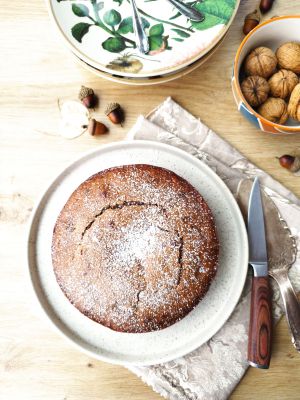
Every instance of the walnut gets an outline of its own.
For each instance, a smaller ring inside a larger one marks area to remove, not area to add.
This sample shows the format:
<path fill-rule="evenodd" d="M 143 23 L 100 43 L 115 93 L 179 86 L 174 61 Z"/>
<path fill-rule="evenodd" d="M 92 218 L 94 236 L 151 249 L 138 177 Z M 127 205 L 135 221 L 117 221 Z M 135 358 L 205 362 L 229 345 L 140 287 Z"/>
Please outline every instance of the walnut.
<path fill-rule="evenodd" d="M 272 122 L 280 124 L 284 124 L 288 118 L 287 105 L 285 101 L 283 99 L 279 98 L 269 97 L 258 109 L 258 113 L 268 120 Z"/>
<path fill-rule="evenodd" d="M 294 72 L 283 69 L 282 69 L 273 75 L 272 75 L 268 82 L 269 83 L 271 95 L 274 97 L 279 97 L 283 99 L 284 99 L 290 95 L 295 86 L 299 83 L 299 79 L 295 73 Z"/>
<path fill-rule="evenodd" d="M 277 64 L 277 59 L 275 55 L 272 50 L 266 47 L 258 47 L 250 52 L 250 54 L 246 58 L 244 66 L 245 71 L 247 75 L 257 75 L 265 78 L 266 79 L 268 78 L 275 72 Z"/>
<path fill-rule="evenodd" d="M 259 76 L 248 76 L 241 84 L 241 89 L 244 96 L 247 101 L 251 106 L 256 107 L 265 102 L 268 97 L 269 92 L 270 88 L 268 82 L 263 78 Z"/>
<path fill-rule="evenodd" d="M 279 65 L 283 68 L 288 69 L 298 74 L 300 73 L 300 43 L 294 42 L 287 42 L 279 47 L 276 52 L 276 57 L 277 55 Z"/>
<path fill-rule="evenodd" d="M 300 83 L 298 84 L 297 84 L 293 90 L 289 101 L 288 108 L 288 112 L 290 116 L 294 119 L 298 121 L 300 121 Z"/>

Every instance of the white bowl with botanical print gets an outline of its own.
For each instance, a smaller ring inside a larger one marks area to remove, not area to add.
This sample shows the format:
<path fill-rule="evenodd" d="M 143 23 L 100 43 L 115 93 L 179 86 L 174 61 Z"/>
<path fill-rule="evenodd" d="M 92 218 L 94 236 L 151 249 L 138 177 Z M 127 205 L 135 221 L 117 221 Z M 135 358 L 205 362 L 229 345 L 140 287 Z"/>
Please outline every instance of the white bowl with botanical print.
<path fill-rule="evenodd" d="M 85 62 L 79 58 L 74 54 L 74 58 L 78 64 L 82 66 L 89 71 L 95 74 L 99 77 L 115 82 L 123 84 L 139 86 L 143 86 L 154 85 L 165 83 L 182 77 L 188 74 L 196 69 L 206 62 L 217 50 L 220 47 L 226 36 L 225 34 L 222 39 L 218 42 L 216 46 L 210 50 L 207 54 L 199 59 L 193 63 L 183 68 L 172 73 L 165 74 L 161 76 L 159 75 L 152 77 L 145 78 L 137 76 L 133 77 L 128 77 L 120 76 L 117 74 L 109 74 L 103 71 L 98 70 Z"/>
<path fill-rule="evenodd" d="M 73 0 L 47 0 L 50 14 L 64 41 L 77 56 L 93 67 L 111 74 L 117 73 L 127 77 L 149 77 L 177 71 L 194 62 L 203 56 L 220 41 L 228 29 L 236 13 L 240 0 L 195 0 L 187 3 L 202 13 L 204 20 L 200 22 L 193 22 L 182 15 L 166 0 L 137 0 L 138 9 L 142 19 L 149 42 L 150 50 L 147 55 L 142 55 L 137 51 L 131 15 L 131 8 L 129 0 Z"/>

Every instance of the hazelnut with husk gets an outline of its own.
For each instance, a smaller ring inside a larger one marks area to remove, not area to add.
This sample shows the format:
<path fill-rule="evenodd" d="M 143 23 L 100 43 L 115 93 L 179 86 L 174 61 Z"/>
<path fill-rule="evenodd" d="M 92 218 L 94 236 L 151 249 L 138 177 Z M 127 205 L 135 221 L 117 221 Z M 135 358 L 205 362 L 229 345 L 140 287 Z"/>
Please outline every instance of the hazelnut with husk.
<path fill-rule="evenodd" d="M 288 112 L 291 117 L 297 121 L 300 121 L 300 83 L 298 83 L 294 88 L 291 94 L 291 96 L 288 105 Z"/>
<path fill-rule="evenodd" d="M 278 61 L 280 67 L 283 68 L 290 70 L 298 74 L 300 73 L 300 43 L 294 42 L 287 42 L 282 45 L 277 49 L 276 54 Z"/>
<path fill-rule="evenodd" d="M 268 82 L 263 78 L 259 76 L 248 76 L 241 84 L 241 89 L 244 96 L 247 101 L 251 106 L 256 107 L 260 105 L 266 101 L 268 97 L 269 91 L 270 90 Z"/>
<path fill-rule="evenodd" d="M 265 78 L 266 79 L 268 78 L 275 72 L 277 64 L 277 59 L 273 51 L 266 47 L 258 47 L 250 52 L 248 56 L 246 57 L 244 65 L 246 75 L 250 76 L 253 75 L 257 75 Z"/>
<path fill-rule="evenodd" d="M 89 120 L 88 131 L 92 136 L 99 136 L 107 133 L 108 132 L 108 128 L 102 123 L 93 119 Z"/>
<path fill-rule="evenodd" d="M 78 96 L 81 102 L 88 108 L 93 108 L 97 105 L 98 101 L 98 99 L 93 90 L 93 89 L 83 86 L 82 85 Z"/>
<path fill-rule="evenodd" d="M 292 172 L 298 172 L 300 169 L 300 158 L 296 156 L 288 155 L 284 155 L 278 158 L 279 162 L 282 167 L 287 169 Z"/>
<path fill-rule="evenodd" d="M 279 98 L 269 97 L 258 109 L 258 113 L 265 118 L 270 121 L 279 124 L 284 124 L 288 118 L 287 105 L 285 101 L 283 99 Z"/>
<path fill-rule="evenodd" d="M 251 13 L 247 14 L 244 20 L 243 31 L 244 34 L 246 35 L 258 25 L 260 21 L 260 14 L 258 10 L 256 9 Z"/>
<path fill-rule="evenodd" d="M 290 95 L 294 88 L 299 82 L 299 79 L 295 73 L 291 71 L 283 69 L 282 69 L 273 75 L 272 75 L 268 82 L 270 87 L 270 91 L 273 97 L 279 97 L 283 99 L 284 99 Z"/>
<path fill-rule="evenodd" d="M 110 103 L 106 108 L 105 113 L 111 121 L 112 123 L 117 124 L 121 124 L 122 127 L 122 123 L 124 120 L 124 113 L 119 103 Z"/>

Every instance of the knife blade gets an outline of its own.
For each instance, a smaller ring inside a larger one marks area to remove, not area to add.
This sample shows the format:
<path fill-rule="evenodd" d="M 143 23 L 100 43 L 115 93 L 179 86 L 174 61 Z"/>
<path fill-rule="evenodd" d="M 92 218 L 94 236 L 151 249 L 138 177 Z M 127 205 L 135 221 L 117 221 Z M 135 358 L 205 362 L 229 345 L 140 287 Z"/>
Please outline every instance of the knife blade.
<path fill-rule="evenodd" d="M 249 263 L 253 267 L 254 275 L 252 280 L 251 303 L 249 331 L 248 352 L 248 361 L 251 366 L 264 369 L 269 368 L 271 349 L 272 326 L 271 317 L 271 305 L 270 301 L 271 297 L 268 274 L 268 263 L 267 248 L 265 232 L 264 216 L 259 182 L 258 178 L 255 178 L 250 194 L 248 210 L 248 229 L 249 251 Z"/>

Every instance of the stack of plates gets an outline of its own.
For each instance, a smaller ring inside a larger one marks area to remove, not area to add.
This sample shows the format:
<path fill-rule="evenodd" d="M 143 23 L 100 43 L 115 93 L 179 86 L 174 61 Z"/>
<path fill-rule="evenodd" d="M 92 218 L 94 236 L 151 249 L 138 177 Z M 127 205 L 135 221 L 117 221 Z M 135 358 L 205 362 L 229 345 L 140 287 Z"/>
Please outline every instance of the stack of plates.
<path fill-rule="evenodd" d="M 204 20 L 200 22 L 194 22 L 181 15 L 167 0 L 137 0 L 137 5 L 147 34 L 149 39 L 150 51 L 147 55 L 140 54 L 136 48 L 131 15 L 131 9 L 129 0 L 77 0 L 73 1 L 65 0 L 48 0 L 49 10 L 51 16 L 64 41 L 72 51 L 78 62 L 101 77 L 123 83 L 139 85 L 160 83 L 177 78 L 193 70 L 207 60 L 214 52 L 221 43 L 236 13 L 240 0 L 205 0 L 185 1 L 190 5 L 199 10 L 204 16 Z"/>

